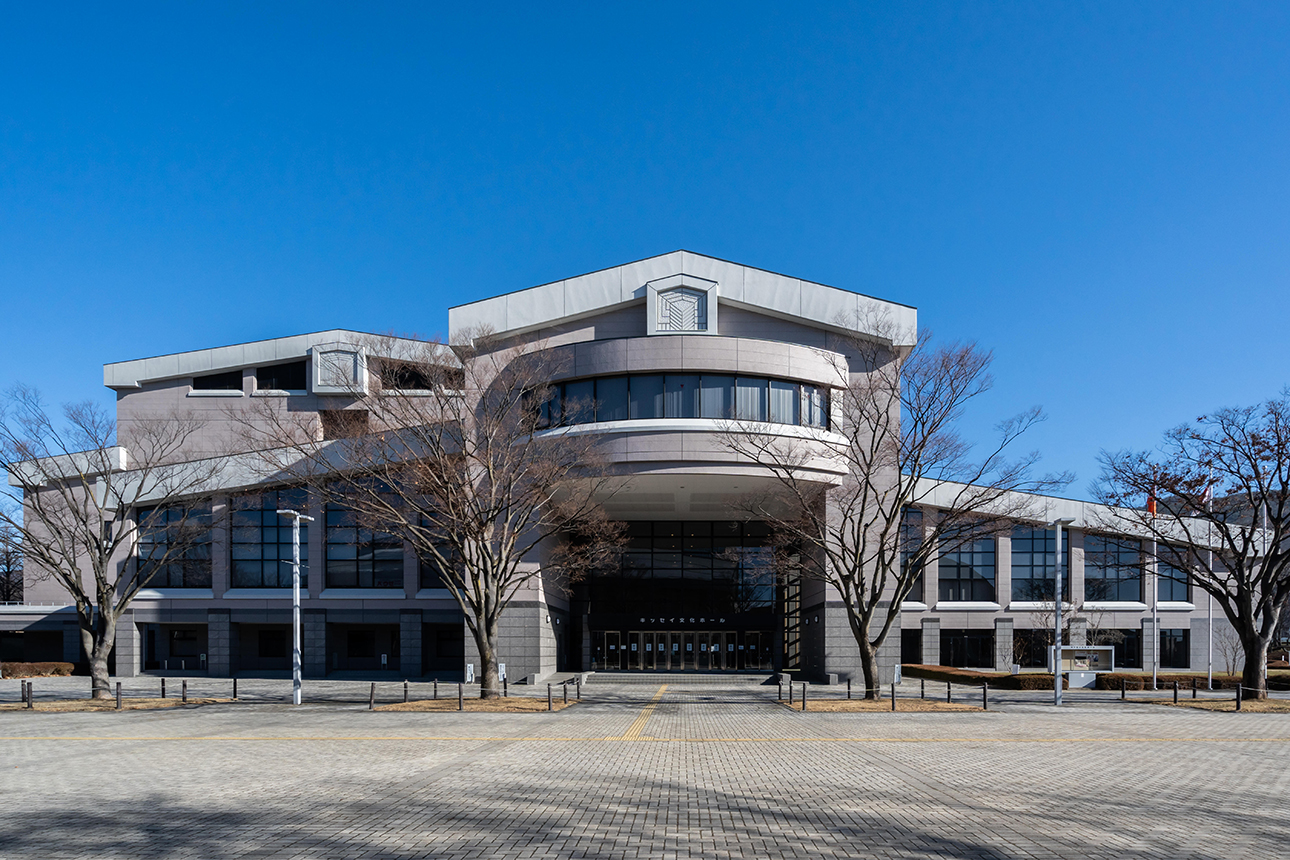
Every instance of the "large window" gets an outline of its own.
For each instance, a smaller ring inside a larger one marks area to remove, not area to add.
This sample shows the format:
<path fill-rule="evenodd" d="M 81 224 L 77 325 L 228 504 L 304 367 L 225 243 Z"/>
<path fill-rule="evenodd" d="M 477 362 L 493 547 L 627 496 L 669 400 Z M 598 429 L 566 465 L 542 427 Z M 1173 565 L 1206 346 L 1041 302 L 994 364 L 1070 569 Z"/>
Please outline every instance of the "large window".
<path fill-rule="evenodd" d="M 231 584 L 233 588 L 292 588 L 293 518 L 278 515 L 279 510 L 292 510 L 306 514 L 307 499 L 304 489 L 292 488 L 234 497 L 231 501 L 231 527 L 230 554 Z M 302 521 L 300 527 L 301 587 L 307 587 L 308 556 L 308 523 Z"/>
<path fill-rule="evenodd" d="M 360 526 L 354 512 L 329 504 L 326 513 L 326 588 L 403 588 L 403 549 L 401 540 L 395 536 Z"/>
<path fill-rule="evenodd" d="M 263 391 L 303 391 L 307 389 L 307 365 L 305 360 L 298 361 L 256 368 L 256 389 Z"/>
<path fill-rule="evenodd" d="M 916 508 L 907 508 L 903 511 L 899 535 L 900 544 L 899 551 L 902 576 L 907 572 L 913 556 L 922 542 L 923 530 L 923 512 Z M 905 600 L 916 602 L 923 602 L 925 597 L 925 580 L 923 566 L 919 564 L 913 584 Z"/>
<path fill-rule="evenodd" d="M 243 374 L 242 370 L 235 370 L 208 375 L 195 377 L 192 384 L 193 390 L 204 391 L 241 391 L 243 386 L 242 378 Z"/>
<path fill-rule="evenodd" d="M 993 631 L 962 630 L 941 630 L 941 665 L 954 667 L 993 668 L 995 664 L 995 639 Z"/>
<path fill-rule="evenodd" d="M 1018 601 L 1054 601 L 1056 539 L 1054 531 L 1026 526 L 1018 526 L 1013 529 L 1011 545 L 1011 599 Z M 1063 601 L 1070 602 L 1069 540 L 1064 539 L 1062 550 Z"/>
<path fill-rule="evenodd" d="M 665 418 L 731 419 L 828 428 L 828 397 L 826 388 L 773 379 L 716 374 L 678 374 L 618 376 L 579 380 L 552 386 L 551 398 L 542 405 L 542 421 L 548 425 Z"/>
<path fill-rule="evenodd" d="M 211 517 L 208 507 L 189 509 L 174 506 L 165 508 L 145 508 L 137 511 L 139 576 L 147 588 L 208 588 L 212 587 L 211 568 Z"/>
<path fill-rule="evenodd" d="M 1190 668 L 1190 646 L 1188 629 L 1161 629 L 1160 634 L 1160 667 L 1165 668 Z"/>
<path fill-rule="evenodd" d="M 1185 553 L 1179 549 L 1162 546 L 1158 555 L 1157 568 L 1157 600 L 1161 602 L 1188 602 L 1190 598 L 1190 586 L 1187 571 L 1165 560 L 1176 558 L 1180 560 L 1185 557 Z"/>
<path fill-rule="evenodd" d="M 1085 599 L 1089 601 L 1118 601 L 1139 602 L 1143 599 L 1140 548 L 1138 542 L 1089 534 L 1085 536 L 1084 548 L 1085 570 Z"/>
<path fill-rule="evenodd" d="M 995 538 L 981 538 L 951 551 L 943 551 L 939 563 L 939 601 L 980 601 L 991 602 L 995 600 L 996 548 Z"/>

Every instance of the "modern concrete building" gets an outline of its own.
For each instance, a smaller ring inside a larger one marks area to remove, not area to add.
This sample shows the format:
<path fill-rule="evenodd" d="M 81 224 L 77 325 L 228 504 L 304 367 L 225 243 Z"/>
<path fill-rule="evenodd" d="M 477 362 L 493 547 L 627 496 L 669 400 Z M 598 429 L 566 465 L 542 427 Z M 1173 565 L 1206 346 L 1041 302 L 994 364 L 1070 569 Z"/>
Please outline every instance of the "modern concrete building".
<path fill-rule="evenodd" d="M 455 344 L 484 328 L 512 342 L 532 342 L 560 356 L 565 372 L 555 382 L 562 398 L 596 404 L 575 421 L 578 431 L 603 435 L 614 468 L 630 485 L 607 502 L 608 515 L 627 524 L 630 544 L 619 571 L 594 577 L 565 592 L 536 577 L 506 615 L 500 651 L 512 680 L 574 670 L 667 671 L 795 671 L 810 677 L 859 678 L 858 651 L 837 595 L 818 581 L 779 586 L 766 574 L 767 528 L 738 517 L 734 501 L 772 479 L 764 470 L 737 457 L 719 440 L 733 414 L 789 437 L 831 433 L 830 394 L 850 376 L 875 372 L 848 354 L 842 334 L 857 321 L 883 320 L 869 335 L 897 351 L 909 344 L 918 324 L 915 308 L 690 252 L 678 251 L 448 309 L 448 330 Z M 302 490 L 248 478 L 230 479 L 214 502 L 209 545 L 184 565 L 171 565 L 141 592 L 117 631 L 115 672 L 256 673 L 286 671 L 290 665 L 290 528 L 277 509 L 306 510 L 316 518 L 302 533 L 308 575 L 303 610 L 305 676 L 458 677 L 475 657 L 459 606 L 405 545 L 358 529 L 340 510 L 327 510 Z M 105 365 L 104 384 L 116 393 L 121 446 L 128 450 L 136 421 L 180 410 L 206 414 L 207 430 L 190 446 L 193 459 L 217 453 L 257 410 L 318 414 L 325 423 L 351 408 L 379 361 L 362 333 L 334 330 Z M 1054 535 L 1038 523 L 948 554 L 926 569 L 879 661 L 887 678 L 897 661 L 1006 669 L 1012 664 L 1043 665 L 1035 630 L 1046 626 L 1043 582 L 1051 582 Z M 1073 517 L 1067 553 L 1071 602 L 1116 642 L 1118 666 L 1150 666 L 1159 648 L 1163 666 L 1205 668 L 1206 613 L 1183 584 L 1156 576 L 1129 541 L 1085 531 L 1097 519 L 1090 503 L 1050 498 L 1037 500 L 1048 518 Z M 66 596 L 52 582 L 30 579 L 24 605 L 0 607 L 0 638 L 7 658 L 80 660 L 80 642 Z M 827 462 L 817 465 L 821 483 L 838 479 Z M 1078 623 L 1072 633 L 1077 644 L 1089 635 Z"/>

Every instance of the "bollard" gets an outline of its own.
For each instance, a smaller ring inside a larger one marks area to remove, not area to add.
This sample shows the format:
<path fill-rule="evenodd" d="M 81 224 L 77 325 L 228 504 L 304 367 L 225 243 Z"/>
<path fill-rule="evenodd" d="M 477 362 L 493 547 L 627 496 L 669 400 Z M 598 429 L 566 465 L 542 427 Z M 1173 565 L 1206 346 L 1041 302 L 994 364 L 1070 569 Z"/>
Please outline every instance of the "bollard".
<path fill-rule="evenodd" d="M 232 698 L 237 701 L 238 698 L 238 686 L 236 677 L 233 680 L 233 685 Z"/>
<path fill-rule="evenodd" d="M 1173 703 L 1176 704 L 1178 703 L 1178 694 L 1179 686 L 1176 680 L 1173 683 Z"/>
<path fill-rule="evenodd" d="M 1239 681 L 1236 690 L 1235 707 L 1238 712 L 1242 709 L 1242 691 L 1243 689 Z"/>
<path fill-rule="evenodd" d="M 1192 698 L 1195 699 L 1197 698 L 1197 679 L 1193 678 L 1192 681 Z"/>
<path fill-rule="evenodd" d="M 122 686 L 119 680 L 116 684 L 116 710 L 122 710 Z"/>
<path fill-rule="evenodd" d="M 548 711 L 552 711 L 553 709 L 552 687 L 550 683 L 548 683 Z"/>
<path fill-rule="evenodd" d="M 782 677 L 777 680 L 777 701 L 783 701 L 783 684 Z"/>
<path fill-rule="evenodd" d="M 503 678 L 503 694 L 504 698 L 508 697 L 508 679 Z"/>
<path fill-rule="evenodd" d="M 568 703 L 568 685 L 566 681 L 562 686 L 563 688 L 563 703 L 567 705 Z"/>
<path fill-rule="evenodd" d="M 375 699 L 375 684 L 373 681 L 370 686 L 369 699 L 369 710 L 374 709 Z"/>
<path fill-rule="evenodd" d="M 982 684 L 982 692 L 983 710 L 988 710 L 988 685 L 985 681 Z"/>
<path fill-rule="evenodd" d="M 1122 679 L 1121 686 L 1121 700 L 1126 700 L 1127 683 L 1127 679 Z"/>
<path fill-rule="evenodd" d="M 459 682 L 458 687 L 458 711 L 464 711 L 464 685 Z"/>
<path fill-rule="evenodd" d="M 852 697 L 851 692 L 851 681 L 849 678 L 847 681 L 847 698 L 849 701 Z"/>
<path fill-rule="evenodd" d="M 161 678 L 161 698 L 163 699 L 167 698 L 166 691 L 166 682 L 165 678 Z"/>
<path fill-rule="evenodd" d="M 947 682 L 946 686 L 947 690 L 947 697 L 946 699 L 947 703 L 952 702 L 951 693 L 951 683 Z"/>
<path fill-rule="evenodd" d="M 789 703 L 791 707 L 794 703 L 794 686 L 790 678 L 789 685 Z"/>
<path fill-rule="evenodd" d="M 580 689 L 581 687 L 581 680 L 580 675 L 576 682 L 575 692 L 576 694 L 576 700 L 580 702 L 581 700 L 581 693 Z"/>
<path fill-rule="evenodd" d="M 920 679 L 920 699 L 925 699 L 925 679 Z"/>
<path fill-rule="evenodd" d="M 433 699 L 437 701 L 438 695 L 438 681 L 436 677 L 433 681 Z"/>
<path fill-rule="evenodd" d="M 891 711 L 894 712 L 896 711 L 896 685 L 894 680 L 891 685 Z"/>
<path fill-rule="evenodd" d="M 803 682 L 802 685 L 801 708 L 804 713 L 807 709 L 807 686 L 805 682 Z"/>
<path fill-rule="evenodd" d="M 407 680 L 405 679 L 403 687 L 403 700 L 406 704 L 409 700 L 409 685 Z"/>
<path fill-rule="evenodd" d="M 181 682 L 181 701 L 185 703 L 187 702 L 187 681 L 186 679 Z"/>
<path fill-rule="evenodd" d="M 22 684 L 24 703 L 29 710 L 33 707 L 33 691 L 32 686 L 33 682 L 25 681 Z"/>

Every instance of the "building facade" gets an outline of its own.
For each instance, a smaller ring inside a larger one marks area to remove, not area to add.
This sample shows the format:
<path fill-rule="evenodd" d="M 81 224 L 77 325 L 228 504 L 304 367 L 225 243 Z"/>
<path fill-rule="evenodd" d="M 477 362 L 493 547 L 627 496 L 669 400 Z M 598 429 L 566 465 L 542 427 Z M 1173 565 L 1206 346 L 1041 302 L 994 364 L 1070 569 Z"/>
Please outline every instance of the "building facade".
<path fill-rule="evenodd" d="M 597 433 L 626 489 L 605 501 L 609 516 L 626 524 L 627 546 L 620 566 L 563 589 L 537 575 L 513 602 L 504 619 L 499 652 L 510 679 L 539 679 L 561 671 L 789 671 L 819 679 L 860 678 L 859 654 L 838 595 L 820 581 L 782 582 L 770 572 L 767 527 L 739 517 L 737 501 L 774 479 L 721 442 L 734 417 L 790 439 L 831 433 L 831 392 L 852 377 L 881 370 L 858 360 L 841 336 L 878 320 L 869 334 L 895 354 L 910 345 L 918 322 L 914 308 L 682 250 L 448 309 L 449 342 L 462 344 L 481 332 L 551 352 L 562 369 L 553 384 L 560 403 L 583 405 L 558 413 L 562 432 Z M 148 672 L 285 673 L 291 662 L 291 524 L 276 512 L 291 508 L 315 517 L 303 527 L 303 664 L 306 677 L 459 677 L 476 658 L 459 605 L 402 541 L 362 528 L 346 510 L 326 506 L 304 489 L 246 476 L 227 480 L 211 504 L 209 540 L 155 575 L 118 626 L 114 671 L 124 676 Z M 120 444 L 128 450 L 138 422 L 184 410 L 207 418 L 187 453 L 195 459 L 227 450 L 237 434 L 266 415 L 315 415 L 324 426 L 357 419 L 356 396 L 390 356 L 374 354 L 368 334 L 336 330 L 105 365 L 104 383 L 116 393 Z M 879 659 L 887 680 L 898 661 L 992 668 L 1043 665 L 1042 629 L 1050 624 L 1054 534 L 1038 523 L 947 553 L 926 568 Z M 1184 585 L 1144 564 L 1133 540 L 1088 530 L 1098 519 L 1090 503 L 1047 497 L 1038 501 L 1049 518 L 1074 517 L 1065 552 L 1069 603 L 1082 609 L 1070 632 L 1074 642 L 1113 642 L 1120 666 L 1146 667 L 1205 668 L 1208 614 Z M 31 575 L 24 605 L 0 608 L 0 640 L 8 658 L 81 660 L 76 622 L 57 586 Z M 823 461 L 814 467 L 822 484 L 841 478 Z"/>

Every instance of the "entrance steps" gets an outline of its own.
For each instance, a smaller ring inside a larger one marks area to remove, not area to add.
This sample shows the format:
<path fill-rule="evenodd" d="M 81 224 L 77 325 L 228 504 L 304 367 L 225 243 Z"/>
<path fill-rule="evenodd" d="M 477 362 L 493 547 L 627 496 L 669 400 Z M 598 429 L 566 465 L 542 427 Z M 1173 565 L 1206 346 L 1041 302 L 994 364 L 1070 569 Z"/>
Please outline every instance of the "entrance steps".
<path fill-rule="evenodd" d="M 769 672 L 753 673 L 744 673 L 717 671 L 702 672 L 698 671 L 658 672 L 617 672 L 595 671 L 587 674 L 585 683 L 589 685 L 602 684 L 685 685 L 734 686 L 756 686 L 774 683 L 774 674 Z"/>

